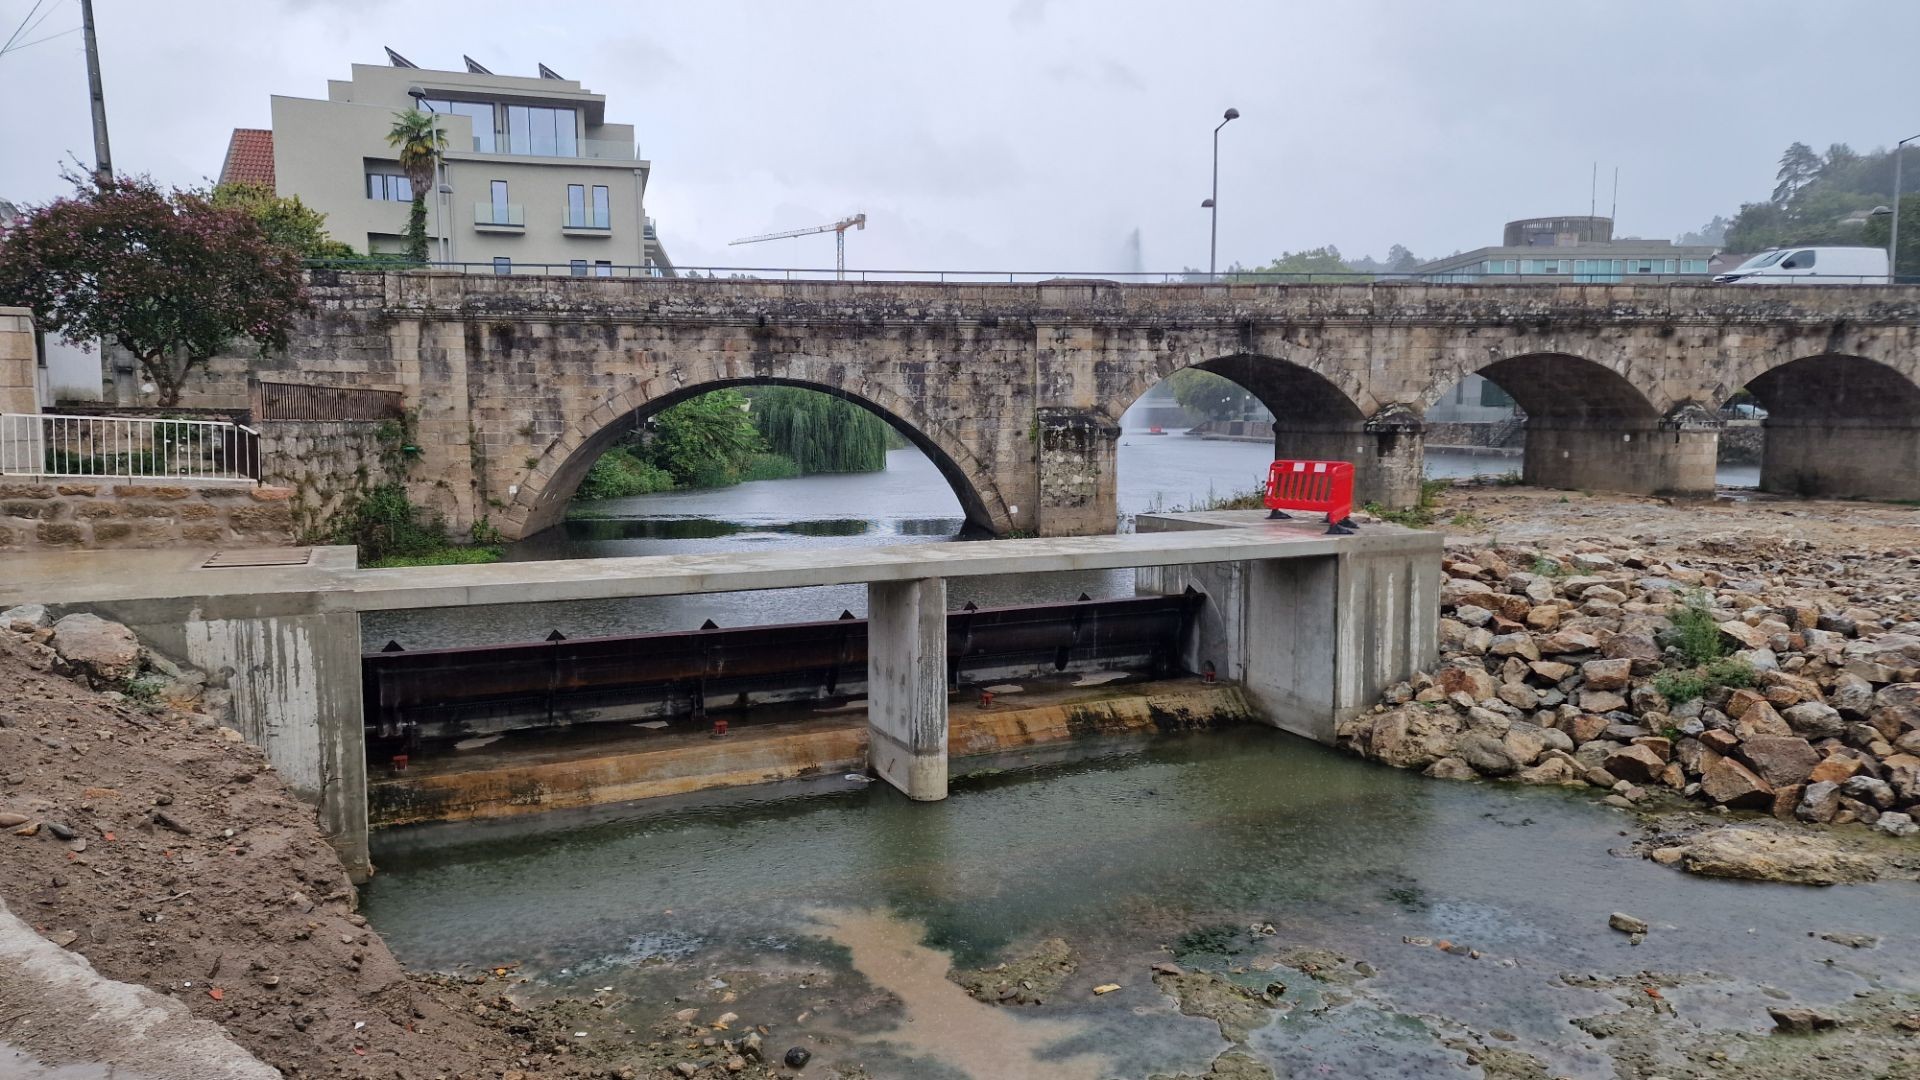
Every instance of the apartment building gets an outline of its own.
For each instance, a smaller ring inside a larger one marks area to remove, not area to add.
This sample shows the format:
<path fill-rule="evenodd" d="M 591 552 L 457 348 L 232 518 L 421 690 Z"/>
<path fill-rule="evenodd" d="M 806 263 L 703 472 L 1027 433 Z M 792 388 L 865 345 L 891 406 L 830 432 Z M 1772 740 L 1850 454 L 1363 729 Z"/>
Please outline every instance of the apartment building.
<path fill-rule="evenodd" d="M 607 122 L 605 98 L 541 65 L 532 77 L 496 75 L 468 57 L 463 71 L 423 69 L 390 49 L 388 65 L 354 64 L 348 80 L 329 80 L 326 99 L 272 96 L 272 130 L 236 129 L 220 179 L 263 183 L 326 214 L 331 236 L 367 253 L 402 252 L 413 190 L 386 138 L 397 114 L 418 107 L 435 117 L 447 136 L 438 188 L 427 198 L 430 259 L 463 264 L 477 273 L 672 274 L 672 264 L 644 207 L 650 163 L 637 152 L 633 125 Z"/>

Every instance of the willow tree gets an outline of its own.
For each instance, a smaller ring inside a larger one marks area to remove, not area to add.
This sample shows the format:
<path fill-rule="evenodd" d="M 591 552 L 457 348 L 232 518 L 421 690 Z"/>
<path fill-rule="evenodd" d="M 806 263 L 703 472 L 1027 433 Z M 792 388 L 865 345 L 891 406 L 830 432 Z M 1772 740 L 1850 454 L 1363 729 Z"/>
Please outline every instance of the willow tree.
<path fill-rule="evenodd" d="M 879 416 L 852 402 L 820 392 L 790 387 L 770 387 L 753 391 L 752 418 L 771 451 L 793 458 L 802 474 L 883 471 L 886 467 L 888 425 Z"/>
<path fill-rule="evenodd" d="M 438 164 L 447 145 L 446 135 L 435 116 L 415 108 L 396 114 L 387 136 L 388 143 L 396 149 L 399 166 L 409 179 L 412 197 L 407 229 L 409 260 L 427 262 L 427 226 L 426 197 L 434 186 Z"/>

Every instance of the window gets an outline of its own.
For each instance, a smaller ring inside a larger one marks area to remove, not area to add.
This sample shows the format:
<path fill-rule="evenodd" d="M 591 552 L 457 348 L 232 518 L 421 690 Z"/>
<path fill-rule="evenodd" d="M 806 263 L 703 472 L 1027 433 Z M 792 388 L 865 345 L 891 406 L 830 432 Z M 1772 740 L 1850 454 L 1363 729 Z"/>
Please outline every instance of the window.
<path fill-rule="evenodd" d="M 507 126 L 509 153 L 538 156 L 577 156 L 576 115 L 572 108 L 551 108 L 509 105 L 507 109 Z"/>
<path fill-rule="evenodd" d="M 510 275 L 512 271 L 511 259 L 508 257 L 494 257 L 492 260 L 495 275 Z"/>
<path fill-rule="evenodd" d="M 585 211 L 586 186 L 578 184 L 568 184 L 567 189 L 567 211 L 566 222 L 567 226 L 576 228 L 585 227 L 586 222 Z"/>
<path fill-rule="evenodd" d="M 588 264 L 587 260 L 581 259 L 575 259 L 570 261 L 570 272 L 571 276 L 587 276 L 587 270 Z"/>
<path fill-rule="evenodd" d="M 503 180 L 493 180 L 490 185 L 491 199 L 496 215 L 496 222 L 505 217 L 505 209 L 508 204 L 508 182 Z"/>
<path fill-rule="evenodd" d="M 1816 254 L 1814 250 L 1809 249 L 1796 252 L 1780 263 L 1782 269 L 1812 269 L 1816 263 Z"/>
<path fill-rule="evenodd" d="M 599 277 L 612 277 L 612 265 L 610 261 L 602 260 L 594 262 L 594 276 Z"/>
<path fill-rule="evenodd" d="M 434 99 L 423 99 L 422 104 L 441 116 L 455 115 L 469 117 L 472 127 L 472 150 L 484 153 L 497 152 L 495 109 L 493 103 Z"/>
<path fill-rule="evenodd" d="M 410 202 L 412 198 L 411 180 L 405 175 L 386 173 L 367 173 L 367 196 L 371 199 L 383 201 L 397 201 Z"/>
<path fill-rule="evenodd" d="M 592 207 L 593 211 L 592 224 L 595 228 L 610 228 L 610 207 L 609 190 L 607 186 L 595 185 L 592 190 L 593 200 Z"/>

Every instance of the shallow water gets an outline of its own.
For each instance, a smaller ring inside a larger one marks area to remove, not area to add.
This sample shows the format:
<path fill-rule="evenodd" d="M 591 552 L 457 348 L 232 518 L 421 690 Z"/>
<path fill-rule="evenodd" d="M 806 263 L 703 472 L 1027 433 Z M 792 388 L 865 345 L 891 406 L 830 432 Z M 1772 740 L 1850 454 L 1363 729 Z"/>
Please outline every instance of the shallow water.
<path fill-rule="evenodd" d="M 678 1004 L 712 1002 L 717 980 L 740 995 L 725 1008 L 774 1027 L 773 1042 L 816 1044 L 823 1062 L 858 1061 L 884 1077 L 1143 1076 L 1158 1069 L 1200 1072 L 1225 1045 L 1212 1022 L 1180 1015 L 1147 975 L 1164 946 L 1195 927 L 1273 924 L 1275 936 L 1244 935 L 1245 955 L 1182 959 L 1226 971 L 1279 947 L 1321 946 L 1370 963 L 1380 974 L 1338 994 L 1289 969 L 1232 975 L 1256 987 L 1277 976 L 1289 985 L 1283 1007 L 1249 1042 L 1269 1062 L 1335 1076 L 1479 1076 L 1447 1041 L 1500 1028 L 1564 1076 L 1613 1076 L 1598 1042 L 1567 1023 L 1572 1016 L 1620 1009 L 1617 998 L 1563 984 L 1560 973 L 1713 973 L 1667 993 L 1685 1024 L 1764 1031 L 1768 1003 L 1839 1003 L 1864 987 L 1920 990 L 1920 946 L 1911 917 L 1920 887 L 1903 882 L 1828 890 L 1706 880 L 1612 853 L 1630 820 L 1581 793 L 1438 782 L 1365 763 L 1262 727 L 1009 756 L 959 782 L 945 803 L 911 804 L 883 785 L 832 779 L 488 825 L 438 826 L 379 834 L 366 912 L 405 963 L 430 968 L 519 962 L 536 995 L 612 989 L 622 1020 L 643 1031 Z M 1053 935 L 1070 941 L 1081 968 L 1043 1009 L 999 1009 L 963 1002 L 940 976 L 950 964 L 985 965 Z M 1647 945 L 1634 948 L 1605 922 L 1618 909 L 1654 924 Z M 1880 935 L 1881 948 L 1861 953 L 1808 935 L 1836 929 Z M 1402 942 L 1406 936 L 1453 941 L 1483 952 L 1480 960 Z M 1091 986 L 1112 981 L 1122 990 L 1094 998 Z"/>

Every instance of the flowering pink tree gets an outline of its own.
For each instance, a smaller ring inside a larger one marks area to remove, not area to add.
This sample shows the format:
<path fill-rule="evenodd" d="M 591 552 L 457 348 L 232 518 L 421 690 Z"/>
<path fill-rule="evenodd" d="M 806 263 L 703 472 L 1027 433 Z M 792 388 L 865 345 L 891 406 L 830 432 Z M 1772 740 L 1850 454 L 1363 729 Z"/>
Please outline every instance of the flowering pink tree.
<path fill-rule="evenodd" d="M 203 192 L 188 190 L 163 191 L 144 176 L 99 181 L 74 177 L 76 194 L 30 210 L 0 232 L 0 303 L 28 307 L 43 325 L 75 344 L 98 340 L 118 343 L 132 353 L 157 389 L 161 406 L 177 405 L 188 374 L 239 336 L 271 348 L 284 348 L 293 318 L 310 307 L 296 250 L 273 243 L 245 210 L 216 207 Z"/>

